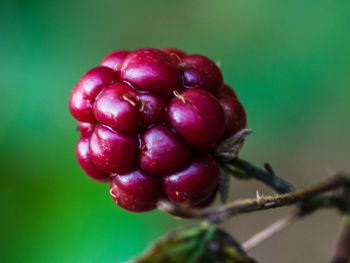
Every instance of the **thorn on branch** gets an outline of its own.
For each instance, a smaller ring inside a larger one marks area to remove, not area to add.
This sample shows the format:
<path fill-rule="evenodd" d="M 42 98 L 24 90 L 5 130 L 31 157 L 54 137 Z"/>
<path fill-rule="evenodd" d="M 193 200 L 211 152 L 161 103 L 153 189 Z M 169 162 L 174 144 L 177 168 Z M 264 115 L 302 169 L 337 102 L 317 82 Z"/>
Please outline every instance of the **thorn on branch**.
<path fill-rule="evenodd" d="M 273 169 L 269 163 L 265 163 L 264 166 L 265 170 L 273 176 L 275 176 L 275 173 Z"/>

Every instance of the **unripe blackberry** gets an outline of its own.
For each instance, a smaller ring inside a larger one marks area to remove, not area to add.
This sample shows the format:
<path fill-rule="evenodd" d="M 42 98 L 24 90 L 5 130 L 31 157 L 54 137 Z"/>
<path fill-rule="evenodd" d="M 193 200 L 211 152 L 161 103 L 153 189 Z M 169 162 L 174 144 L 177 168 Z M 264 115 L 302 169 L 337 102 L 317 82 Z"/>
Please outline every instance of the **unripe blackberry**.
<path fill-rule="evenodd" d="M 175 48 L 155 49 L 146 48 L 133 51 L 121 50 L 113 52 L 102 60 L 101 65 L 90 70 L 82 77 L 72 91 L 69 103 L 70 112 L 78 121 L 78 129 L 82 135 L 77 144 L 77 158 L 80 165 L 87 175 L 99 182 L 111 181 L 110 192 L 117 205 L 131 212 L 144 212 L 154 209 L 160 199 L 166 198 L 172 202 L 198 208 L 206 207 L 214 200 L 218 190 L 219 172 L 219 163 L 212 154 L 217 144 L 246 126 L 246 113 L 235 92 L 224 82 L 220 69 L 213 61 L 203 55 L 188 55 L 181 50 Z"/>

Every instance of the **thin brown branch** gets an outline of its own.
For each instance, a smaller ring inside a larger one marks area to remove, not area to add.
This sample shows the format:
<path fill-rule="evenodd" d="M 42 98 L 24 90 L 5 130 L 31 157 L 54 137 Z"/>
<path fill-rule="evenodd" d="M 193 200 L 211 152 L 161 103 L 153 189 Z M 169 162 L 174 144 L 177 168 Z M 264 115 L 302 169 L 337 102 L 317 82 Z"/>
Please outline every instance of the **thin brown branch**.
<path fill-rule="evenodd" d="M 346 263 L 350 262 L 350 215 L 349 215 L 345 217 L 345 221 L 344 223 L 343 230 L 336 246 L 335 249 L 334 255 L 331 261 L 331 263 Z"/>
<path fill-rule="evenodd" d="M 204 220 L 208 221 L 209 223 L 216 224 L 234 216 L 239 214 L 275 208 L 299 203 L 323 193 L 342 187 L 350 188 L 350 178 L 348 174 L 340 173 L 319 184 L 306 188 L 303 190 L 296 192 L 278 195 L 261 197 L 254 199 L 245 199 L 231 202 L 221 206 L 205 210 L 191 209 L 173 205 L 172 203 L 161 201 L 158 206 L 160 209 L 179 216 Z"/>
<path fill-rule="evenodd" d="M 275 222 L 261 231 L 255 234 L 250 238 L 242 244 L 242 248 L 246 251 L 248 251 L 265 241 L 271 237 L 285 228 L 299 219 L 300 216 L 299 211 L 298 213 L 294 213 L 280 219 Z"/>

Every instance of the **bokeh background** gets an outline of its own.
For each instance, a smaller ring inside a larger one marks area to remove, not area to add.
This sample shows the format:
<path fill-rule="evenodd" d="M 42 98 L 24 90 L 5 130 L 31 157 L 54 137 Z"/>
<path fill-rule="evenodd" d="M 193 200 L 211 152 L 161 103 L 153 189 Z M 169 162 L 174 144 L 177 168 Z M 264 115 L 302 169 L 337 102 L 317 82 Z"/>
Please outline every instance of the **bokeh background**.
<path fill-rule="evenodd" d="M 248 113 L 249 127 L 255 131 L 245 144 L 241 157 L 260 165 L 269 160 L 279 175 L 292 181 L 299 189 L 324 179 L 339 170 L 350 170 L 350 43 L 350 2 L 346 0 L 332 1 L 240 1 L 224 0 L 164 1 L 150 0 L 146 1 L 86 0 L 68 1 L 22 0 L 0 0 L 0 158 L 1 168 L 0 201 L 0 262 L 73 262 L 96 263 L 123 262 L 140 253 L 157 237 L 178 226 L 190 222 L 175 219 L 159 211 L 138 215 L 128 213 L 115 206 L 108 194 L 108 186 L 90 181 L 78 167 L 74 151 L 78 135 L 75 129 L 75 122 L 68 112 L 68 98 L 71 90 L 82 74 L 99 63 L 106 54 L 120 48 L 133 49 L 144 47 L 179 47 L 190 53 L 202 53 L 220 62 L 226 81 L 236 89 Z M 263 262 L 327 262 L 340 229 L 341 219 L 335 211 L 322 211 L 296 224 L 249 253 Z M 290 210 L 290 208 L 239 216 L 224 224 L 225 228 L 242 242 L 251 235 Z M 257 188 L 264 195 L 272 192 L 257 182 L 232 181 L 230 198 L 253 197 Z"/>

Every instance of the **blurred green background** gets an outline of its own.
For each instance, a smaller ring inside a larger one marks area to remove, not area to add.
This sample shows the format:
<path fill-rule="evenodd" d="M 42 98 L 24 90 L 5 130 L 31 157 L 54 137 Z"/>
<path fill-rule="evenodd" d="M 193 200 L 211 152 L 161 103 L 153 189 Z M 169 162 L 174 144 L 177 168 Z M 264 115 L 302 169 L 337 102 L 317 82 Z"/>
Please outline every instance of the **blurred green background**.
<path fill-rule="evenodd" d="M 107 185 L 98 184 L 88 179 L 77 165 L 74 149 L 79 134 L 75 131 L 75 122 L 68 112 L 68 98 L 71 90 L 82 74 L 99 63 L 106 54 L 120 48 L 133 49 L 144 47 L 179 47 L 190 53 L 202 53 L 221 63 L 226 82 L 235 87 L 248 113 L 249 127 L 255 131 L 246 142 L 242 157 L 258 164 L 269 160 L 279 175 L 292 181 L 299 189 L 321 180 L 338 170 L 350 170 L 349 156 L 350 152 L 350 2 L 346 0 L 332 1 L 236 1 L 228 0 L 166 1 L 66 0 L 56 1 L 34 0 L 0 0 L 0 86 L 1 92 L 0 115 L 0 153 L 1 171 L 0 262 L 102 262 L 122 262 L 140 253 L 154 238 L 187 221 L 174 219 L 158 211 L 140 215 L 128 213 L 116 207 L 109 196 Z M 296 224 L 252 251 L 251 255 L 264 262 L 327 262 L 339 230 L 340 217 L 333 211 L 323 211 Z M 289 208 L 246 215 L 231 220 L 223 226 L 241 241 L 287 212 Z M 259 183 L 232 181 L 230 198 L 254 197 L 256 188 L 263 194 L 272 193 Z"/>

